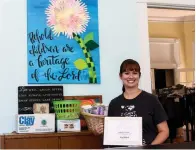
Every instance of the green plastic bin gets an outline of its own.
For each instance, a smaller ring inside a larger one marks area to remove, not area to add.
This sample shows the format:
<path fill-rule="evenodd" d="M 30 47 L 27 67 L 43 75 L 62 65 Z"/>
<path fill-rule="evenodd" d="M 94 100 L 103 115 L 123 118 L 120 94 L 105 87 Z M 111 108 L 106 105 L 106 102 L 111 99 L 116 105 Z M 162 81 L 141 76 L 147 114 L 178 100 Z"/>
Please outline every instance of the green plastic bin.
<path fill-rule="evenodd" d="M 54 110 L 56 115 L 56 119 L 59 120 L 67 120 L 78 119 L 80 115 L 80 105 L 81 101 L 79 100 L 63 100 L 59 101 L 53 101 Z"/>

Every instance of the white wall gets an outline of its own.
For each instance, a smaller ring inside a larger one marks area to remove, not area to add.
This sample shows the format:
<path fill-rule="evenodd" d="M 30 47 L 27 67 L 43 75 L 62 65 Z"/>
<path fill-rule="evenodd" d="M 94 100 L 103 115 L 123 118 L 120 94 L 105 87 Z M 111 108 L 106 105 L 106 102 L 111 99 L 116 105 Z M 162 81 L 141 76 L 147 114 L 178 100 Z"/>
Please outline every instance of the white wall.
<path fill-rule="evenodd" d="M 111 99 L 121 93 L 121 88 L 122 86 L 118 76 L 120 64 L 124 59 L 131 58 L 141 61 L 139 55 L 140 55 L 138 35 L 137 18 L 137 13 L 136 0 L 112 0 L 99 0 L 99 11 L 100 43 L 100 53 L 101 75 L 101 80 L 103 82 L 99 85 L 64 85 L 64 95 L 92 95 L 99 94 L 103 95 L 103 100 L 105 104 L 108 104 Z M 12 132 L 15 128 L 15 116 L 17 113 L 17 87 L 23 85 L 27 85 L 27 62 L 26 25 L 26 0 L 0 0 L 0 69 L 1 67 L 0 77 L 0 133 Z M 144 87 L 149 89 L 149 84 Z M 144 67 L 143 63 L 142 67 Z"/>

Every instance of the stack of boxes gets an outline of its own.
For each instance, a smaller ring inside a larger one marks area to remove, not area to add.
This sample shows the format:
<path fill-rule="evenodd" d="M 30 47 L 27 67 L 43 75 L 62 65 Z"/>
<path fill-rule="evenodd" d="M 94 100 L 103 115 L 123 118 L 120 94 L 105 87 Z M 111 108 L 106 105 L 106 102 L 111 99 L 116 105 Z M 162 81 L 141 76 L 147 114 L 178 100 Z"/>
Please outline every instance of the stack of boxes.
<path fill-rule="evenodd" d="M 54 107 L 57 117 L 56 116 L 57 122 L 57 132 L 69 131 L 80 132 L 81 130 L 81 126 L 79 117 L 80 115 L 80 101 L 74 100 L 66 100 L 64 101 L 58 102 L 55 104 L 54 102 Z"/>
<path fill-rule="evenodd" d="M 18 90 L 19 103 L 17 119 L 17 128 L 16 132 L 19 133 L 34 133 L 53 132 L 58 131 L 56 132 L 69 131 L 81 131 L 81 126 L 79 117 L 80 115 L 80 107 L 81 101 L 79 100 L 61 100 L 64 98 L 61 95 L 63 95 L 63 87 L 56 87 L 50 86 L 52 87 L 44 86 L 28 86 L 26 87 L 19 87 Z M 55 98 L 55 94 L 60 95 L 60 96 Z"/>
<path fill-rule="evenodd" d="M 63 94 L 63 86 L 19 86 L 18 89 L 18 113 L 16 117 L 17 122 L 16 125 L 17 125 L 16 130 L 17 133 L 42 133 L 55 132 L 55 115 L 52 103 L 55 100 L 62 100 L 64 99 Z"/>

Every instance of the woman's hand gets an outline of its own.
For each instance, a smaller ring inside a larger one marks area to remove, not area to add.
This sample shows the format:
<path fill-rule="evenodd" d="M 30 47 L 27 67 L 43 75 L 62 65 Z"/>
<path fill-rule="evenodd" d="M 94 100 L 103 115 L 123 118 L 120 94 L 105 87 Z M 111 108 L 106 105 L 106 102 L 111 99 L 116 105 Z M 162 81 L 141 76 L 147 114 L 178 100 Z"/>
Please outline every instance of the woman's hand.
<path fill-rule="evenodd" d="M 96 132 L 99 134 L 103 134 L 104 130 L 104 124 L 102 123 L 100 123 L 96 125 Z"/>

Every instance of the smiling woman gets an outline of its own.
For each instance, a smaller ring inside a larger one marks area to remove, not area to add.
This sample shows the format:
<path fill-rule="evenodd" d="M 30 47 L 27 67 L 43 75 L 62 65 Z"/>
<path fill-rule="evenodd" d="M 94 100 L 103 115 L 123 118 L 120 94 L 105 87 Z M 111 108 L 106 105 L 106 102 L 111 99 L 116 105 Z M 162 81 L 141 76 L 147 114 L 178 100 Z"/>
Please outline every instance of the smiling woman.
<path fill-rule="evenodd" d="M 141 74 L 140 70 L 140 66 L 139 63 L 134 60 L 130 59 L 126 59 L 128 60 L 123 61 L 120 67 L 120 70 L 119 74 L 121 81 L 122 79 L 123 87 L 123 93 L 112 100 L 109 105 L 108 112 L 108 116 L 111 117 L 142 117 L 143 129 L 143 144 L 146 145 L 152 144 L 152 145 L 164 143 L 164 141 L 168 138 L 169 132 L 168 126 L 166 121 L 167 117 L 165 112 L 162 106 L 158 100 L 155 96 L 145 91 L 139 89 L 138 86 Z M 97 127 L 97 132 L 101 134 L 102 132 L 103 134 L 103 124 L 99 124 Z"/>

